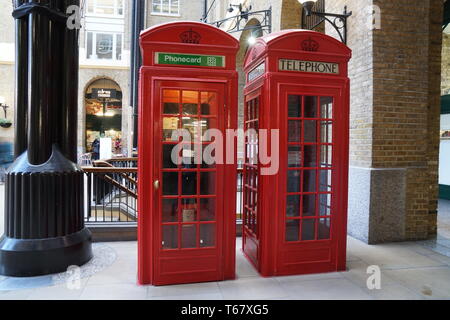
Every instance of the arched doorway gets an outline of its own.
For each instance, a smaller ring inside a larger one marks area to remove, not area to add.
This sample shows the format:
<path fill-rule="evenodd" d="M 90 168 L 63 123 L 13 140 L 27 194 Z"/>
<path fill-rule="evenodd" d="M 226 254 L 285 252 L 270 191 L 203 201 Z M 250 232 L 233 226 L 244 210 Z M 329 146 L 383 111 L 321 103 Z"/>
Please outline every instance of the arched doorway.
<path fill-rule="evenodd" d="M 122 154 L 122 91 L 120 87 L 115 81 L 106 78 L 102 78 L 93 81 L 87 88 L 85 94 L 85 112 L 86 116 L 85 139 L 85 144 L 86 152 L 92 153 L 92 158 L 96 160 L 100 158 L 100 141 L 102 144 L 102 150 L 104 150 L 104 154 L 102 158 L 108 158 L 109 156 L 117 156 Z"/>

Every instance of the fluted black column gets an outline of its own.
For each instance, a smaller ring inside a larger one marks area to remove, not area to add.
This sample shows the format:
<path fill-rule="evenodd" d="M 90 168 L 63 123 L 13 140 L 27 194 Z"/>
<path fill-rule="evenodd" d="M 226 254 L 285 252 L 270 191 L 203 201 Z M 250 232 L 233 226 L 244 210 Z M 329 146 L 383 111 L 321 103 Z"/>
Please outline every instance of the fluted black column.
<path fill-rule="evenodd" d="M 81 265 L 92 259 L 91 235 L 84 225 L 84 200 L 83 173 L 76 163 L 78 68 L 78 30 L 67 28 L 66 9 L 72 5 L 79 6 L 79 0 L 46 0 L 24 1 L 16 0 L 13 15 L 16 19 L 16 117 L 17 121 L 16 134 L 16 160 L 7 171 L 5 189 L 5 234 L 0 240 L 0 274 L 10 276 L 34 276 L 65 271 L 70 265 Z"/>

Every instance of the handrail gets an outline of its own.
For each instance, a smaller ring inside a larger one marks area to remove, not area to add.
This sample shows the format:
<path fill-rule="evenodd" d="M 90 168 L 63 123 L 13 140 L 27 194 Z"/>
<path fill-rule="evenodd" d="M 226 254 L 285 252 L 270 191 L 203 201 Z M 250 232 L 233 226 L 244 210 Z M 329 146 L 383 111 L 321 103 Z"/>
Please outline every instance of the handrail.
<path fill-rule="evenodd" d="M 103 174 L 112 173 L 136 173 L 138 172 L 138 168 L 134 167 L 133 168 L 127 167 L 123 168 L 115 167 L 100 167 L 82 166 L 81 169 L 86 172 L 89 173 L 105 173 Z"/>

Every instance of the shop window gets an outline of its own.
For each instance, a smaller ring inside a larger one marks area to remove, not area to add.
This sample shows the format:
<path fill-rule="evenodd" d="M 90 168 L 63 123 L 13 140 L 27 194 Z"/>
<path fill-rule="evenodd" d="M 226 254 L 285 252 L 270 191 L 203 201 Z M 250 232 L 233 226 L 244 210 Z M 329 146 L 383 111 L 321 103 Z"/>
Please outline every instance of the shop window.
<path fill-rule="evenodd" d="M 87 34 L 86 52 L 87 54 L 86 58 L 92 60 L 111 60 L 120 61 L 122 60 L 123 42 L 123 35 L 120 33 L 116 33 L 92 32 L 88 31 Z"/>
<path fill-rule="evenodd" d="M 88 14 L 97 15 L 105 15 L 124 16 L 124 0 L 87 0 L 88 4 L 87 11 Z"/>

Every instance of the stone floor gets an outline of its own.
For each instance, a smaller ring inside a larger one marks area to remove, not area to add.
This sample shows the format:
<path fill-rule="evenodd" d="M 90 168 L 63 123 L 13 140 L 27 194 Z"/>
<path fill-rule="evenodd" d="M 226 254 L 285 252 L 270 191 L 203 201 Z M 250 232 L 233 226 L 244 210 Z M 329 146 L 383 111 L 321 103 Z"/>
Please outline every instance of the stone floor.
<path fill-rule="evenodd" d="M 70 290 L 65 283 L 46 287 L 15 290 L 0 290 L 0 299 L 104 299 L 125 300 L 129 299 L 174 300 L 191 299 L 195 300 L 248 299 L 317 299 L 321 300 L 332 299 L 450 299 L 450 238 L 443 236 L 449 232 L 450 202 L 440 202 L 440 210 L 445 211 L 440 218 L 440 228 L 443 232 L 434 243 L 429 241 L 396 243 L 371 246 L 353 238 L 348 237 L 348 271 L 327 274 L 266 278 L 260 277 L 237 249 L 237 280 L 231 281 L 157 287 L 136 285 L 137 242 L 121 242 L 100 244 L 115 251 L 116 260 L 109 266 L 93 274 L 89 274 L 81 280 L 79 288 Z M 372 265 L 381 267 L 381 289 L 368 290 L 367 285 L 367 268 Z M 446 257 L 442 248 L 447 248 L 449 253 Z M 9 279 L 0 277 L 0 289 L 2 282 Z M 240 239 L 238 239 L 238 249 L 240 244 Z"/>

